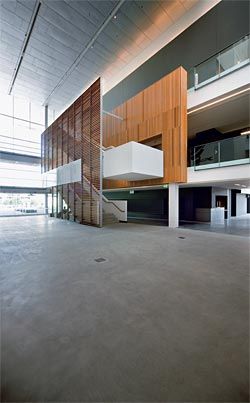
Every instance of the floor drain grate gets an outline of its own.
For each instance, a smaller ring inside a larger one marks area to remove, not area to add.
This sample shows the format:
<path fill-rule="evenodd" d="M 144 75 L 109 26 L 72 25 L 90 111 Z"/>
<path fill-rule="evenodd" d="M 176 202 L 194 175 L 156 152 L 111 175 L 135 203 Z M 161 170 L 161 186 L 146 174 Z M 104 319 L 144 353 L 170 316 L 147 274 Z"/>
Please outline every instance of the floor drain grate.
<path fill-rule="evenodd" d="M 185 239 L 185 237 L 181 236 L 177 237 L 180 239 Z"/>
<path fill-rule="evenodd" d="M 94 259 L 95 261 L 99 263 L 102 262 L 106 261 L 106 259 L 99 257 L 101 258 Z"/>

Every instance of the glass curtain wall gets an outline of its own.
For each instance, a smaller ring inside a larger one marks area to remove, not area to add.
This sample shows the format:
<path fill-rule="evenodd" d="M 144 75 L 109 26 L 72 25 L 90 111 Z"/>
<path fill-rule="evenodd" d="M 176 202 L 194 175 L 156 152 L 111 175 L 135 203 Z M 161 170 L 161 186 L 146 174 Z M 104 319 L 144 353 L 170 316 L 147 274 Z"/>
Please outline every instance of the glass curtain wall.
<path fill-rule="evenodd" d="M 40 148 L 41 146 L 40 141 L 41 133 L 44 129 L 44 109 L 41 105 L 36 105 L 23 98 L 1 94 L 0 105 L 0 150 L 13 153 L 36 156 L 40 156 Z"/>
<path fill-rule="evenodd" d="M 0 98 L 0 216 L 15 215 L 45 214 L 47 211 L 46 197 L 51 202 L 50 198 L 43 193 L 39 194 L 33 194 L 35 188 L 44 188 L 41 172 L 40 158 L 41 156 L 41 134 L 44 130 L 44 107 L 33 103 L 25 98 L 10 95 L 6 95 L 1 93 Z M 36 162 L 29 163 L 27 157 L 27 162 L 20 162 L 20 155 L 39 158 L 32 160 Z M 53 120 L 54 115 L 54 111 L 50 111 L 49 120 Z M 21 192 L 26 190 L 31 193 L 18 193 L 16 188 L 19 188 Z M 5 191 L 10 193 L 1 193 Z"/>
<path fill-rule="evenodd" d="M 0 217 L 12 216 L 29 215 L 45 214 L 45 199 L 44 194 L 20 193 L 0 193 Z"/>

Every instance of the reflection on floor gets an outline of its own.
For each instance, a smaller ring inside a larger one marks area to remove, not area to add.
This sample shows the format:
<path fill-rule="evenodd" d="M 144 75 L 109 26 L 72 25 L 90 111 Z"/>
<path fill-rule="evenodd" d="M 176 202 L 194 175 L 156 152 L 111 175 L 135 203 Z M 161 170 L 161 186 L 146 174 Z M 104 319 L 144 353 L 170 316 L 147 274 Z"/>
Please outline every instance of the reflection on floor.
<path fill-rule="evenodd" d="M 196 230 L 213 232 L 222 233 L 247 237 L 250 237 L 250 214 L 238 217 L 233 217 L 229 219 L 225 220 L 223 224 L 213 224 L 209 223 L 180 221 L 180 228 L 184 228 L 189 229 Z M 162 226 L 168 226 L 168 220 L 166 219 L 147 218 L 129 217 L 128 220 L 129 223 L 134 223 L 147 225 Z"/>
<path fill-rule="evenodd" d="M 191 229 L 203 231 L 208 231 L 212 232 L 223 233 L 248 237 L 250 236 L 250 214 L 238 217 L 232 217 L 229 219 L 225 220 L 223 224 L 201 223 L 189 223 L 181 224 L 181 228 Z"/>
<path fill-rule="evenodd" d="M 161 226 L 168 226 L 168 221 L 167 219 L 157 218 L 142 217 L 128 216 L 128 222 L 130 223 L 141 224 Z"/>

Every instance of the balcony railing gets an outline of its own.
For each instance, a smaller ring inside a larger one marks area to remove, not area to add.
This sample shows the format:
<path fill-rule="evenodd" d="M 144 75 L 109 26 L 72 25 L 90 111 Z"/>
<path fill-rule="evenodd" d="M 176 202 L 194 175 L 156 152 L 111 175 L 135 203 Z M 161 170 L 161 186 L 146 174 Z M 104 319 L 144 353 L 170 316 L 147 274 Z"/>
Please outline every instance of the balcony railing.
<path fill-rule="evenodd" d="M 245 164 L 250 164 L 250 135 L 242 135 L 236 137 L 230 138 L 223 140 L 196 146 L 191 150 L 191 166 L 193 166 L 195 170 L 199 170 L 206 169 L 222 167 Z"/>
<path fill-rule="evenodd" d="M 250 56 L 249 47 L 250 43 L 249 38 L 249 34 L 240 40 L 236 42 L 232 45 L 228 47 L 191 69 L 188 74 L 188 88 L 191 89 L 192 88 L 197 89 L 244 66 L 248 64 L 250 60 Z"/>

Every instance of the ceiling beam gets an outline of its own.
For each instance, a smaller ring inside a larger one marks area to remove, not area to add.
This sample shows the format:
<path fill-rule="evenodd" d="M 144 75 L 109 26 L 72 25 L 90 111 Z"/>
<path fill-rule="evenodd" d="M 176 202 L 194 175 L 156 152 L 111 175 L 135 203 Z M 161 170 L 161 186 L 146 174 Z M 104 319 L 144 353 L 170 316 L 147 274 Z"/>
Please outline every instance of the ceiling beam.
<path fill-rule="evenodd" d="M 87 52 L 93 45 L 101 33 L 112 19 L 113 19 L 122 5 L 126 0 L 120 0 L 98 29 L 90 40 L 85 47 L 79 54 L 75 60 L 61 78 L 57 84 L 52 90 L 44 102 L 43 105 L 44 106 L 48 104 L 52 96 L 58 90 L 79 64 Z"/>
<path fill-rule="evenodd" d="M 49 188 L 42 188 L 28 187 L 24 187 L 6 186 L 0 186 L 0 193 L 15 193 L 19 194 L 22 193 L 28 194 L 26 193 L 39 194 L 47 194 L 51 193 L 51 189 Z"/>
<path fill-rule="evenodd" d="M 3 161 L 21 163 L 35 165 L 41 165 L 41 158 L 36 156 L 22 154 L 18 154 L 13 152 L 5 151 L 1 150 L 0 153 L 0 161 L 3 162 Z"/>
<path fill-rule="evenodd" d="M 36 1 L 32 14 L 30 21 L 25 37 L 16 65 L 14 69 L 11 81 L 9 87 L 8 94 L 11 95 L 17 76 L 23 60 L 24 55 L 28 45 L 34 26 L 39 10 L 41 5 L 41 1 L 36 0 Z"/>

